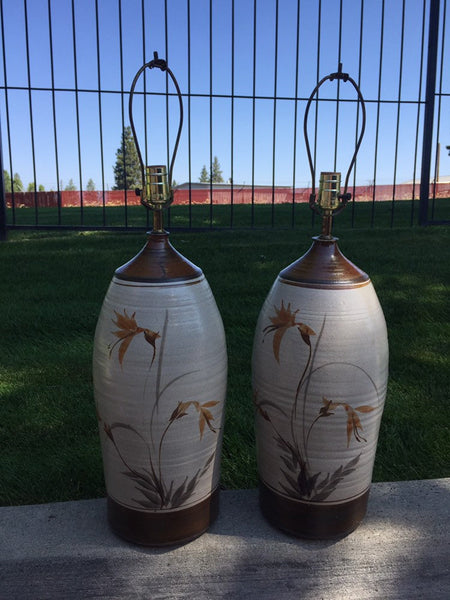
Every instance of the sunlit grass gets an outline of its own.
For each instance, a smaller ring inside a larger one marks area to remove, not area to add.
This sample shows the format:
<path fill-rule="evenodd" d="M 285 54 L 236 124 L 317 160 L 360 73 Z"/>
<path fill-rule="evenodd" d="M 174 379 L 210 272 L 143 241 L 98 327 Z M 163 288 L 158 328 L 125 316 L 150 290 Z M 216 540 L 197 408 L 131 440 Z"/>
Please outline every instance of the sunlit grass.
<path fill-rule="evenodd" d="M 32 232 L 9 232 L 9 241 L 0 245 L 0 292 L 2 348 L 0 366 L 0 504 L 16 504 L 103 496 L 105 492 L 92 388 L 91 357 L 94 331 L 101 305 L 114 270 L 138 252 L 146 240 L 144 234 L 100 232 Z M 374 475 L 376 480 L 398 480 L 449 476 L 450 454 L 449 416 L 450 363 L 449 338 L 450 230 L 443 227 L 351 230 L 337 223 L 335 232 L 340 233 L 340 247 L 346 256 L 371 275 L 387 319 L 390 348 L 390 378 L 385 412 L 383 418 Z M 263 302 L 278 272 L 308 249 L 311 235 L 317 231 L 309 222 L 295 230 L 176 233 L 170 237 L 176 248 L 205 271 L 222 315 L 226 331 L 229 356 L 229 379 L 222 467 L 222 484 L 227 487 L 254 487 L 257 483 L 250 377 L 250 365 L 254 328 Z"/>
<path fill-rule="evenodd" d="M 294 204 L 287 203 L 272 205 L 214 205 L 170 206 L 166 222 L 173 229 L 190 228 L 199 229 L 222 228 L 265 228 L 269 227 L 284 228 L 307 228 L 311 226 L 312 214 L 307 203 Z M 23 208 L 7 209 L 7 223 L 21 226 L 54 226 L 61 225 L 67 227 L 121 227 L 148 228 L 152 217 L 140 206 L 109 206 L 104 207 L 63 208 L 59 210 L 55 208 Z M 365 228 L 406 227 L 418 222 L 419 200 L 397 200 L 395 201 L 359 202 L 351 203 L 335 222 L 338 229 Z M 450 200 L 446 198 L 430 201 L 428 219 L 450 220 Z"/>

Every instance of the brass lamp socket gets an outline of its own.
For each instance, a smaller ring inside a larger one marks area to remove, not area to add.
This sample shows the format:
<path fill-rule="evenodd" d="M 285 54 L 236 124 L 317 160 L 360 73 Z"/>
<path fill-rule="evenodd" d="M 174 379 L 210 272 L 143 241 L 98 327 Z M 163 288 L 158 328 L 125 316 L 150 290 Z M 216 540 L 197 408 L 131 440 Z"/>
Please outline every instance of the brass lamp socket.
<path fill-rule="evenodd" d="M 318 201 L 317 203 L 320 208 L 325 211 L 332 211 L 339 207 L 340 184 L 341 176 L 340 172 L 321 172 L 319 182 Z"/>
<path fill-rule="evenodd" d="M 154 165 L 150 166 L 146 166 L 146 179 L 145 183 L 146 199 L 155 209 L 160 209 L 171 202 L 171 196 L 168 178 L 167 169 L 165 165 Z"/>

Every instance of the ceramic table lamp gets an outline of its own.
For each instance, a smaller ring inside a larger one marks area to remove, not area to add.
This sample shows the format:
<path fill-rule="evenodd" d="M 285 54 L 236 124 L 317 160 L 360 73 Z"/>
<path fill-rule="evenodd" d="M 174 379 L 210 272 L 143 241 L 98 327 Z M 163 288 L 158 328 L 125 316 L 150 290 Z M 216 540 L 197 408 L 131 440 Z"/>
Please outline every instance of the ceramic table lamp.
<path fill-rule="evenodd" d="M 332 216 L 344 208 L 351 195 L 347 193 L 348 180 L 364 131 L 365 117 L 364 102 L 355 81 L 340 70 L 324 78 L 311 95 L 305 115 L 305 135 L 313 182 L 310 204 L 323 217 L 322 234 L 314 238 L 308 253 L 280 272 L 261 310 L 255 333 L 253 355 L 253 390 L 256 413 L 257 456 L 260 481 L 260 502 L 263 513 L 271 523 L 295 536 L 317 538 L 331 538 L 344 535 L 356 528 L 365 514 L 387 384 L 388 366 L 387 332 L 383 313 L 369 276 L 344 257 L 331 233 Z M 308 112 L 313 97 L 322 83 L 335 79 L 351 82 L 357 90 L 363 113 L 363 123 L 356 149 L 346 177 L 344 192 L 340 194 L 340 173 L 321 173 L 317 200 L 314 187 L 314 172 L 306 129 Z"/>
<path fill-rule="evenodd" d="M 93 375 L 107 493 L 108 517 L 112 529 L 127 540 L 144 545 L 164 545 L 184 542 L 203 533 L 217 515 L 218 506 L 219 469 L 227 375 L 227 356 L 223 324 L 209 286 L 202 271 L 174 249 L 163 226 L 163 210 L 172 200 L 171 182 L 173 166 L 182 126 L 182 102 L 178 84 L 164 61 L 155 55 L 154 60 L 144 65 L 137 73 L 130 91 L 130 121 L 142 168 L 143 187 L 138 192 L 144 205 L 153 210 L 153 228 L 143 249 L 130 261 L 116 270 L 105 298 L 96 329 L 93 362 Z M 161 165 L 144 167 L 133 123 L 132 108 L 133 93 L 138 78 L 145 68 L 166 70 L 177 90 L 180 107 L 180 125 L 169 172 Z"/>

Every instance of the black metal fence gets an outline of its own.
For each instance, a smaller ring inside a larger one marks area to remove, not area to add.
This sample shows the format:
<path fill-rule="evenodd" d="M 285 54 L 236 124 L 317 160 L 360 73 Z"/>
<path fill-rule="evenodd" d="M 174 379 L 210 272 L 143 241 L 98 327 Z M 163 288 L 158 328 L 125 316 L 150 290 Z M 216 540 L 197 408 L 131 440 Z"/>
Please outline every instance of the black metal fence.
<path fill-rule="evenodd" d="M 130 84 L 136 71 L 158 51 L 178 78 L 184 102 L 185 122 L 175 169 L 175 201 L 169 212 L 170 228 L 258 227 L 293 226 L 310 217 L 306 204 L 311 182 L 302 131 L 306 100 L 320 78 L 336 70 L 339 63 L 359 83 L 367 105 L 367 131 L 351 178 L 352 205 L 348 218 L 354 227 L 424 224 L 450 222 L 450 163 L 445 146 L 450 145 L 450 56 L 444 44 L 449 40 L 448 0 L 403 0 L 398 2 L 273 0 L 43 0 L 0 0 L 0 117 L 3 158 L 0 230 L 23 227 L 131 228 L 148 226 L 148 217 L 132 190 L 116 190 L 114 171 L 120 152 L 126 157 L 127 108 Z M 341 81 L 321 92 L 310 115 L 309 130 L 316 170 L 346 170 L 362 123 L 357 97 Z M 136 121 L 146 162 L 160 164 L 169 161 L 178 122 L 176 96 L 165 76 L 147 72 L 137 88 Z"/>

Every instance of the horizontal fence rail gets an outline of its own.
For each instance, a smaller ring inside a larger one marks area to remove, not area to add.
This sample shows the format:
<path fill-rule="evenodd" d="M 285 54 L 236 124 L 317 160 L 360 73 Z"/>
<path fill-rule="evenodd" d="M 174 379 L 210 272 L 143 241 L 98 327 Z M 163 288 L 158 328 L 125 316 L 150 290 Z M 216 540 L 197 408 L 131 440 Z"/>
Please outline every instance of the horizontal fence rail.
<path fill-rule="evenodd" d="M 360 86 L 367 106 L 367 131 L 351 177 L 352 200 L 347 219 L 352 227 L 398 226 L 450 222 L 450 136 L 450 70 L 446 43 L 449 39 L 448 0 L 423 0 L 389 3 L 319 0 L 316 4 L 298 0 L 228 0 L 218 3 L 208 0 L 113 0 L 25 0 L 15 3 L 0 0 L 0 111 L 3 191 L 0 215 L 0 230 L 25 227 L 106 228 L 148 228 L 150 218 L 134 193 L 133 164 L 134 149 L 127 136 L 129 87 L 136 71 L 158 51 L 179 79 L 185 113 L 185 122 L 174 172 L 174 202 L 168 213 L 168 226 L 174 229 L 228 227 L 293 227 L 311 220 L 307 205 L 311 184 L 302 131 L 307 98 L 319 79 L 342 66 Z M 342 80 L 323 89 L 312 105 L 309 129 L 317 180 L 320 170 L 346 171 L 361 127 L 360 104 Z M 136 89 L 136 127 L 146 164 L 168 164 L 178 122 L 175 92 L 166 76 L 147 71 Z M 129 164 L 121 180 L 120 165 Z"/>

